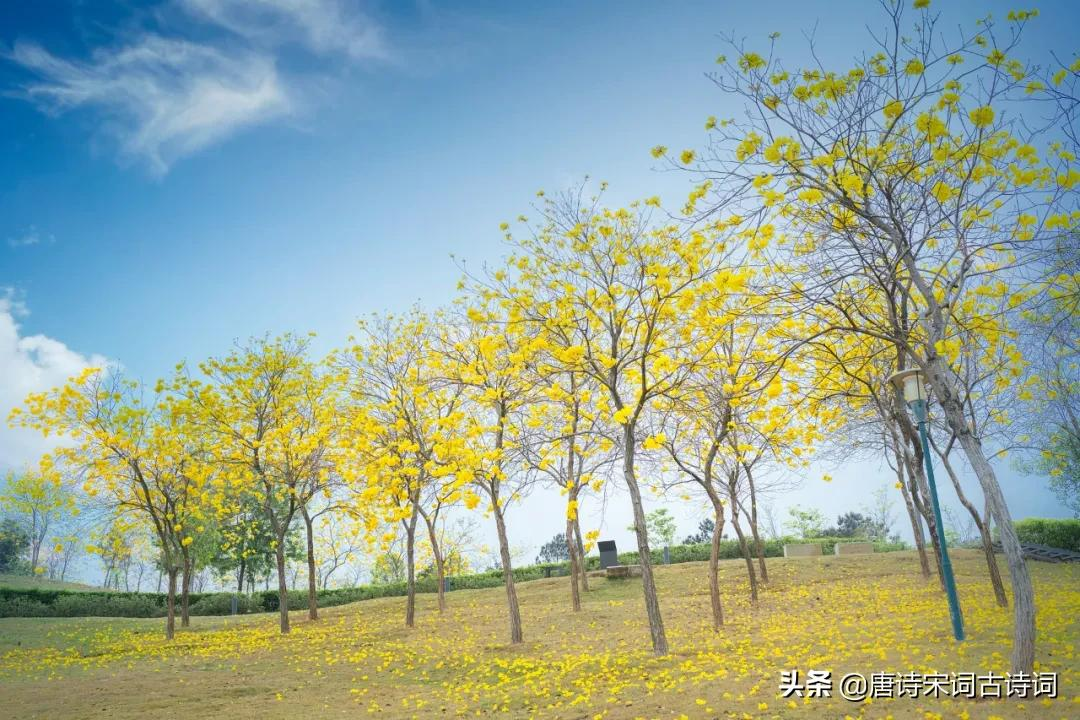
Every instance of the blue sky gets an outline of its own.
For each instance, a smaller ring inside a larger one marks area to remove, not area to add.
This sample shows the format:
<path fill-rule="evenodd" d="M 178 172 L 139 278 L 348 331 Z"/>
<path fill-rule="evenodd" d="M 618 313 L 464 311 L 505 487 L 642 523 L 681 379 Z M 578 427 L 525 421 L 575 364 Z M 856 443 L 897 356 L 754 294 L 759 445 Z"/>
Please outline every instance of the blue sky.
<path fill-rule="evenodd" d="M 0 281 L 13 350 L 27 375 L 9 387 L 47 383 L 92 354 L 121 361 L 133 374 L 151 379 L 167 373 L 175 363 L 225 351 L 234 339 L 267 332 L 316 330 L 323 350 L 341 342 L 361 314 L 447 302 L 458 276 L 449 254 L 480 264 L 503 254 L 498 224 L 527 212 L 537 189 L 557 190 L 589 176 L 610 181 L 614 201 L 659 194 L 679 203 L 687 190 L 686 176 L 655 171 L 647 150 L 659 142 L 675 148 L 702 146 L 704 118 L 735 112 L 704 77 L 722 46 L 716 35 L 734 33 L 764 48 L 768 33 L 779 31 L 785 60 L 793 67 L 807 58 L 803 33 L 815 28 L 819 54 L 838 66 L 868 44 L 866 27 L 881 23 L 884 14 L 873 2 L 363 3 L 329 0 L 167 0 L 155 3 L 44 1 L 0 4 Z M 818 472 L 778 504 L 816 504 L 834 514 L 869 501 L 869 491 L 889 478 L 872 461 L 831 472 L 838 480 L 824 488 Z M 1042 15 L 1029 30 L 1028 48 L 1071 51 L 1078 6 L 1061 1 L 1039 4 Z M 1060 513 L 1041 479 L 1019 478 L 1005 468 L 1005 485 L 1017 516 Z M 1013 6 L 1001 3 L 937 2 L 946 25 L 965 23 L 988 11 L 1001 18 Z M 38 449 L 30 439 L 5 429 L 0 466 L 14 464 Z M 16 345 L 34 336 L 53 342 L 51 356 Z M 526 543 L 538 545 L 559 526 L 559 512 Z M 627 543 L 620 507 L 605 525 Z M 697 508 L 680 508 L 680 531 L 690 531 Z"/>

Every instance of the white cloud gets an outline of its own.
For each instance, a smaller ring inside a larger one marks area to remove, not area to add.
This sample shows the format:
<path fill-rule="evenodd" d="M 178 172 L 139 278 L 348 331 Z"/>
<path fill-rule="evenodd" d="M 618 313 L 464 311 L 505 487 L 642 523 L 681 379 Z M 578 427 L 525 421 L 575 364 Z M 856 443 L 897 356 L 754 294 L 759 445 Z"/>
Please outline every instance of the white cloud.
<path fill-rule="evenodd" d="M 8 292 L 0 294 L 0 472 L 34 463 L 43 454 L 56 445 L 56 438 L 44 438 L 40 433 L 22 428 L 9 428 L 7 418 L 11 409 L 20 404 L 29 393 L 47 390 L 61 384 L 87 367 L 105 364 L 107 359 L 98 355 L 87 356 L 70 349 L 62 342 L 43 335 L 21 336 L 17 319 L 26 315 L 26 308 Z"/>
<path fill-rule="evenodd" d="M 25 88 L 26 95 L 40 106 L 57 112 L 86 105 L 99 108 L 107 119 L 108 131 L 116 137 L 123 155 L 145 161 L 154 173 L 164 173 L 175 159 L 194 152 L 235 132 L 240 128 L 290 112 L 291 105 L 271 59 L 252 52 L 228 52 L 204 45 L 145 34 L 134 44 L 117 49 L 100 49 L 86 62 L 63 60 L 33 43 L 16 43 L 11 58 L 40 78 Z"/>
<path fill-rule="evenodd" d="M 387 57 L 380 27 L 339 0 L 174 0 L 161 8 L 181 8 L 184 13 L 159 13 L 187 32 L 183 37 L 178 31 L 138 32 L 121 45 L 96 48 L 87 59 L 65 59 L 32 42 L 18 42 L 6 56 L 36 77 L 22 88 L 25 97 L 46 112 L 59 113 L 78 108 L 94 108 L 103 116 L 102 131 L 115 141 L 121 156 L 143 163 L 157 176 L 166 173 L 173 162 L 224 139 L 245 127 L 299 113 L 302 86 L 312 71 L 291 76 L 278 70 L 284 45 L 299 46 L 320 57 L 354 61 Z"/>
<path fill-rule="evenodd" d="M 345 4 L 337 0 L 181 0 L 182 4 L 192 13 L 253 41 L 275 45 L 290 42 L 298 44 L 317 54 L 343 54 L 353 59 L 378 59 L 387 57 L 381 28 L 363 15 L 346 9 Z"/>
<path fill-rule="evenodd" d="M 24 231 L 14 236 L 7 237 L 7 243 L 10 247 L 15 248 L 37 245 L 43 242 L 50 243 L 56 241 L 53 235 L 40 232 L 36 226 L 31 225 Z"/>

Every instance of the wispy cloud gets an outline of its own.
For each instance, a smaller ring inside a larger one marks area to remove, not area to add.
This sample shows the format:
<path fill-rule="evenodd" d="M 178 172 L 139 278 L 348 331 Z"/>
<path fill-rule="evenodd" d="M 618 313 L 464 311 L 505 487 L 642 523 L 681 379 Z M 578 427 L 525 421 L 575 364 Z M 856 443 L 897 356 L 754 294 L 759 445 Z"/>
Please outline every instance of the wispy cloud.
<path fill-rule="evenodd" d="M 387 56 L 381 28 L 367 17 L 349 9 L 340 0 L 180 0 L 191 13 L 259 43 L 274 45 L 289 43 L 298 44 L 317 54 L 343 54 L 353 59 L 381 59 Z"/>
<path fill-rule="evenodd" d="M 301 110 L 300 74 L 292 78 L 279 70 L 280 46 L 296 44 L 317 55 L 344 56 L 352 61 L 386 56 L 379 27 L 365 18 L 347 11 L 337 0 L 177 0 L 180 8 L 203 24 L 201 40 L 160 32 L 140 32 L 121 45 L 96 48 L 87 59 L 64 59 L 33 42 L 17 42 L 7 57 L 35 76 L 23 88 L 23 96 L 47 112 L 58 114 L 77 108 L 93 108 L 100 114 L 102 131 L 113 139 L 122 157 L 143 163 L 155 175 L 165 174 L 174 161 L 222 140 L 249 126 L 296 114 Z"/>
<path fill-rule="evenodd" d="M 290 104 L 271 59 L 254 54 L 230 54 L 208 46 L 146 34 L 135 44 L 115 50 L 99 50 L 86 62 L 70 61 L 55 56 L 36 44 L 17 43 L 11 57 L 41 79 L 25 88 L 27 95 L 44 109 L 58 112 L 81 106 L 95 106 L 104 114 L 106 131 L 116 137 L 122 155 L 145 161 L 153 173 L 164 173 L 175 159 L 189 154 L 227 136 L 242 127 L 289 112 Z"/>
<path fill-rule="evenodd" d="M 13 236 L 7 237 L 7 244 L 13 248 L 32 246 L 44 243 L 51 243 L 55 241 L 54 235 L 43 233 L 35 226 L 31 225 L 23 231 Z"/>

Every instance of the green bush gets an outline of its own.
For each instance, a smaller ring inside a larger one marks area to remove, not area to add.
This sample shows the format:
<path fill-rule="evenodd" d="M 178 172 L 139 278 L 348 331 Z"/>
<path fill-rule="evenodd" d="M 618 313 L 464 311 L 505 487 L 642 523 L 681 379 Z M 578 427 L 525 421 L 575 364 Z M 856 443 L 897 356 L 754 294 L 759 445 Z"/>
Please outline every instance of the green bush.
<path fill-rule="evenodd" d="M 53 615 L 51 605 L 32 597 L 17 595 L 0 599 L 0 617 L 45 617 Z"/>
<path fill-rule="evenodd" d="M 29 616 L 75 617 L 82 616 L 139 617 L 155 617 L 165 614 L 165 595 L 151 593 L 91 592 L 60 590 L 0 588 L 0 617 Z"/>
<path fill-rule="evenodd" d="M 1013 523 L 1021 542 L 1026 543 L 1038 544 L 1076 552 L 1080 552 L 1080 519 L 1055 519 L 1029 518 Z"/>
<path fill-rule="evenodd" d="M 231 614 L 232 601 L 233 597 L 237 597 L 237 610 L 239 614 L 243 614 L 263 612 L 260 595 L 235 595 L 231 593 L 208 593 L 198 595 L 189 600 L 189 612 L 193 615 L 226 615 Z M 164 608 L 161 614 L 165 613 Z"/>
<path fill-rule="evenodd" d="M 53 614 L 62 617 L 74 617 L 92 615 L 115 617 L 153 617 L 166 614 L 164 605 L 158 605 L 152 596 L 139 596 L 134 593 L 119 595 L 107 594 L 102 598 L 82 597 L 89 594 L 73 593 L 59 597 L 52 605 Z"/>

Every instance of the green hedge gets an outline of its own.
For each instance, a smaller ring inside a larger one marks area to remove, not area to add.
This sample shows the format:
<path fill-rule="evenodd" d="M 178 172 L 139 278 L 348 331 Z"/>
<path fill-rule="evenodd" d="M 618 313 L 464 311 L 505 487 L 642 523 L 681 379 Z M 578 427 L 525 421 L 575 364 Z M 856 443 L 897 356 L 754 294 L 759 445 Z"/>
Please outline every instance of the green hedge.
<path fill-rule="evenodd" d="M 1014 522 L 1014 526 L 1021 542 L 1038 544 L 1056 548 L 1080 552 L 1080 519 L 1052 519 L 1030 518 Z"/>
<path fill-rule="evenodd" d="M 167 595 L 162 593 L 145 593 L 102 591 L 89 592 L 33 588 L 21 589 L 0 587 L 0 617 L 67 617 L 90 616 L 117 617 L 163 617 L 166 613 Z M 277 590 L 269 590 L 246 595 L 230 593 L 192 593 L 189 597 L 189 610 L 192 615 L 227 615 L 231 613 L 232 598 L 236 597 L 240 614 L 278 611 L 279 602 Z M 322 590 L 317 593 L 320 607 L 330 607 L 374 598 L 404 596 L 407 592 L 406 582 Z M 481 573 L 450 578 L 451 590 L 480 589 L 502 586 L 503 580 L 501 571 L 490 571 Z M 515 568 L 515 581 L 520 582 L 569 574 L 564 563 Z M 288 591 L 289 610 L 299 610 L 308 607 L 307 589 Z M 436 593 L 437 583 L 433 576 L 417 579 L 417 591 L 421 593 Z"/>
<path fill-rule="evenodd" d="M 24 589 L 0 588 L 0 617 L 69 617 L 92 616 L 127 617 L 156 617 L 165 615 L 166 595 L 154 593 L 95 592 L 30 588 Z"/>
<path fill-rule="evenodd" d="M 84 591 L 32 588 L 21 589 L 0 587 L 0 617 L 163 617 L 166 613 L 167 594 L 103 591 Z M 231 613 L 232 598 L 237 597 L 239 614 L 277 612 L 279 600 L 277 590 L 271 590 L 245 595 L 230 593 L 192 593 L 188 601 L 191 615 L 227 615 Z M 319 607 L 329 607 L 375 598 L 404 596 L 407 591 L 406 582 L 331 589 L 318 591 Z M 449 578 L 451 590 L 479 589 L 503 586 L 503 573 L 497 569 L 485 572 Z M 569 575 L 568 562 L 518 567 L 513 572 L 516 583 Z M 708 561 L 710 554 L 710 543 L 674 546 L 669 549 L 671 563 Z M 822 542 L 825 553 L 831 553 L 836 542 L 852 540 L 848 538 L 822 538 L 811 540 L 779 539 L 765 541 L 765 556 L 781 557 L 786 542 Z M 307 608 L 307 589 L 288 591 L 288 604 L 290 611 Z M 738 541 L 725 539 L 720 546 L 720 559 L 741 558 Z M 436 578 L 429 576 L 416 579 L 417 592 L 434 593 L 437 588 Z M 636 551 L 619 553 L 619 563 L 637 565 L 639 556 Z M 874 543 L 878 552 L 905 549 L 903 544 Z M 650 551 L 653 564 L 663 564 L 663 549 Z M 586 557 L 586 567 L 590 570 L 599 569 L 599 557 Z"/>

